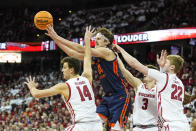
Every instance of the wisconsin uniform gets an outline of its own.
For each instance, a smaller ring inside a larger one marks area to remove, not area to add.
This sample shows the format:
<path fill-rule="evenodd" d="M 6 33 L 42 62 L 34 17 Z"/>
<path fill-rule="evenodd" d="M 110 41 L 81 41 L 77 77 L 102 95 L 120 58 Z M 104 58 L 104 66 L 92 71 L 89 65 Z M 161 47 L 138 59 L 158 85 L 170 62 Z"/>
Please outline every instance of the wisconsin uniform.
<path fill-rule="evenodd" d="M 89 82 L 87 78 L 80 76 L 79 77 L 70 79 L 65 83 L 68 85 L 69 89 L 69 97 L 67 100 L 62 96 L 65 103 L 66 103 L 66 107 L 67 107 L 71 115 L 72 119 L 72 126 L 66 128 L 66 131 L 102 131 L 102 124 L 101 120 L 97 114 L 96 112 L 96 108 L 94 95 L 92 87 Z"/>
<path fill-rule="evenodd" d="M 163 126 L 162 131 L 190 131 L 190 127 L 188 123 L 188 121 L 183 111 L 184 90 L 184 87 L 181 81 L 176 75 L 177 74 L 168 74 L 162 73 L 158 71 L 151 69 L 149 69 L 148 74 L 151 77 L 155 79 L 156 79 L 157 83 L 156 82 L 158 94 L 158 114 L 163 124 Z"/>
<path fill-rule="evenodd" d="M 116 58 L 112 61 L 106 61 L 105 59 L 99 58 L 95 58 L 93 59 L 96 66 L 101 83 L 102 86 L 105 93 L 105 96 L 103 97 L 103 101 L 97 108 L 97 112 L 101 118 L 109 120 L 109 125 L 112 129 L 119 130 L 125 127 L 128 116 L 128 114 L 130 110 L 130 97 L 125 84 L 123 80 L 122 74 L 121 74 L 117 60 L 117 58 Z"/>
<path fill-rule="evenodd" d="M 156 86 L 151 89 L 147 89 L 145 85 L 143 83 L 138 86 L 135 98 L 134 106 L 133 111 L 133 124 L 134 126 L 133 131 L 158 131 L 158 116 L 157 103 Z"/>

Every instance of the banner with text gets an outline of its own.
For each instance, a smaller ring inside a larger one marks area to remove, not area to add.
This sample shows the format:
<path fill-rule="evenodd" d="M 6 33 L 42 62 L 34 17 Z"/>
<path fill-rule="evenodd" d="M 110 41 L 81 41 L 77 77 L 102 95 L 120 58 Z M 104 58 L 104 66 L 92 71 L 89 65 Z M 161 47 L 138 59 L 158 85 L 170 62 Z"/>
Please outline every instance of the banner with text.
<path fill-rule="evenodd" d="M 117 39 L 118 40 L 118 44 L 128 44 L 139 43 L 152 42 L 163 41 L 176 40 L 183 39 L 196 38 L 196 28 L 194 27 L 190 28 L 185 28 L 175 29 L 159 30 L 151 31 L 141 32 L 133 33 L 123 34 L 115 35 L 115 39 Z"/>

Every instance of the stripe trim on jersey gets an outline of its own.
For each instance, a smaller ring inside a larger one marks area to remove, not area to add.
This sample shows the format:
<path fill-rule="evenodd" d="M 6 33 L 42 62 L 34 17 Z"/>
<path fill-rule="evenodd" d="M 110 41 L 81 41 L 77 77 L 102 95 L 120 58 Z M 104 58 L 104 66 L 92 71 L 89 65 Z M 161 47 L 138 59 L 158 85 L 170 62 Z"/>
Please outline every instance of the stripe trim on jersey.
<path fill-rule="evenodd" d="M 75 114 L 70 102 L 67 102 L 67 106 L 68 105 L 70 110 L 71 110 L 73 114 L 72 113 L 73 117 L 73 125 L 70 131 L 72 131 L 75 126 Z"/>
<path fill-rule="evenodd" d="M 118 72 L 117 63 L 117 58 L 114 62 L 113 60 L 113 69 L 114 75 L 115 73 L 118 77 L 119 76 Z"/>
<path fill-rule="evenodd" d="M 68 102 L 71 96 L 71 90 L 70 86 L 66 81 L 67 86 L 69 90 L 69 95 L 67 101 Z"/>
<path fill-rule="evenodd" d="M 70 103 L 68 101 L 67 103 L 68 107 L 69 107 L 72 118 L 73 122 L 74 125 L 75 123 L 75 114 L 73 109 Z"/>
<path fill-rule="evenodd" d="M 161 123 L 167 122 L 166 121 L 163 117 L 163 109 L 161 105 L 162 105 L 161 102 L 161 93 L 158 93 L 158 111 L 159 117 L 161 121 Z"/>
<path fill-rule="evenodd" d="M 160 91 L 158 92 L 160 93 L 164 91 L 168 83 L 168 81 L 169 77 L 167 73 L 166 74 L 166 82 L 164 88 Z"/>
<path fill-rule="evenodd" d="M 120 118 L 120 125 L 123 129 L 124 127 L 124 121 L 123 121 L 125 117 L 129 103 L 130 97 L 126 88 L 126 85 L 125 85 L 123 80 L 121 80 L 122 83 L 125 88 L 126 94 L 127 95 L 126 98 L 125 104 L 124 104 L 122 112 Z M 125 119 L 125 121 L 126 121 L 126 120 Z M 122 122 L 123 122 L 123 123 L 122 124 Z"/>

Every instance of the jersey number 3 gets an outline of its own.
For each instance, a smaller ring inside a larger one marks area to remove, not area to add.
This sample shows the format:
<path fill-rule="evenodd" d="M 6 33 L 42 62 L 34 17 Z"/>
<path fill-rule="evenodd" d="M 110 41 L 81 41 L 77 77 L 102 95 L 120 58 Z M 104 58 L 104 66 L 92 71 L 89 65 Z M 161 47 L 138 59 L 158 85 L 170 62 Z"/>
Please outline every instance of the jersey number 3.
<path fill-rule="evenodd" d="M 142 109 L 145 110 L 147 110 L 148 104 L 148 99 L 146 98 L 144 98 L 142 99 L 143 103 Z"/>
<path fill-rule="evenodd" d="M 88 85 L 83 85 L 82 87 L 84 88 L 82 89 L 83 91 L 82 93 L 80 86 L 76 86 L 77 89 L 81 98 L 81 101 L 85 101 L 85 98 L 83 97 L 88 97 L 89 100 L 92 100 L 92 98 L 89 90 L 87 86 Z"/>
<path fill-rule="evenodd" d="M 172 84 L 172 88 L 174 88 L 174 90 L 171 94 L 171 99 L 182 101 L 181 94 L 182 96 L 182 87 L 180 86 L 175 85 L 177 84 Z M 179 93 L 178 94 L 178 92 L 179 92 Z"/>

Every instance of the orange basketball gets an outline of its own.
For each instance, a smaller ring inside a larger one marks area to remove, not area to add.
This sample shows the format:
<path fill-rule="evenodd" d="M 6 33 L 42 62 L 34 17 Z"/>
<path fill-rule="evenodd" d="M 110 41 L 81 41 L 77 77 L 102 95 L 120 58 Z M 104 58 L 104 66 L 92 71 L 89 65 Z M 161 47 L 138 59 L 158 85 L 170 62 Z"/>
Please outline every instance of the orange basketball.
<path fill-rule="evenodd" d="M 34 17 L 34 23 L 37 28 L 41 30 L 45 30 L 47 27 L 47 25 L 52 24 L 53 24 L 53 18 L 51 14 L 49 12 L 45 11 L 39 11 Z"/>

